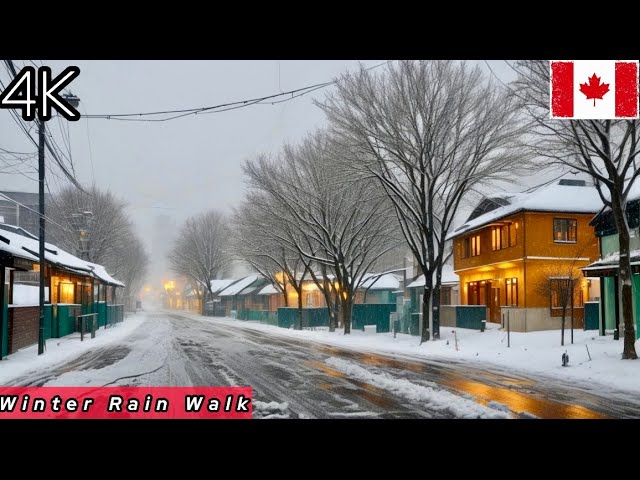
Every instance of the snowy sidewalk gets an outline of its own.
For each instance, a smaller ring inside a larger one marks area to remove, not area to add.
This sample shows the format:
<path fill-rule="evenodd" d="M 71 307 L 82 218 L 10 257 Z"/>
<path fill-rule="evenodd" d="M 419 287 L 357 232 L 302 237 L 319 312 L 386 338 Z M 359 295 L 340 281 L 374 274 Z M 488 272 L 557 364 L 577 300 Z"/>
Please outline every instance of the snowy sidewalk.
<path fill-rule="evenodd" d="M 84 341 L 80 341 L 80 333 L 74 333 L 62 338 L 51 338 L 46 341 L 46 350 L 42 355 L 38 355 L 38 348 L 37 344 L 22 349 L 4 358 L 0 363 L 0 386 L 10 380 L 23 375 L 28 372 L 54 366 L 65 362 L 81 354 L 112 343 L 120 341 L 127 337 L 145 321 L 145 315 L 141 313 L 126 316 L 124 321 L 106 329 L 100 327 L 96 332 L 96 337 L 92 339 L 90 335 L 86 335 Z"/>

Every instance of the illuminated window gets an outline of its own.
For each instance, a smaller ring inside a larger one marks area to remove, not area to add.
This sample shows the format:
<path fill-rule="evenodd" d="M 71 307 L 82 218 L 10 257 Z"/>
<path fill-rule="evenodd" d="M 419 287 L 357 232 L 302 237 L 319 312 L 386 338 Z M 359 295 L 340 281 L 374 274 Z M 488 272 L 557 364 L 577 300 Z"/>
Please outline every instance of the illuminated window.
<path fill-rule="evenodd" d="M 581 287 L 581 283 L 578 279 L 562 278 L 555 278 L 550 280 L 551 309 L 562 309 L 563 307 L 569 309 L 571 306 L 571 296 L 573 293 L 573 304 L 574 308 L 582 308 L 584 305 L 584 295 Z"/>
<path fill-rule="evenodd" d="M 571 219 L 555 218 L 554 221 L 554 241 L 558 242 L 577 243 L 577 219 Z"/>
<path fill-rule="evenodd" d="M 481 248 L 480 235 L 475 235 L 470 238 L 471 256 L 476 256 L 480 255 L 481 251 Z"/>
<path fill-rule="evenodd" d="M 517 223 L 510 223 L 512 224 L 492 227 L 492 250 L 494 251 L 504 249 L 516 245 L 517 237 Z"/>
<path fill-rule="evenodd" d="M 505 280 L 506 288 L 506 306 L 518 306 L 518 278 L 508 278 Z"/>
<path fill-rule="evenodd" d="M 68 304 L 73 304 L 75 300 L 75 285 L 70 282 L 62 281 L 58 283 L 58 293 L 57 297 L 58 297 L 57 303 Z"/>
<path fill-rule="evenodd" d="M 307 307 L 313 307 L 314 305 L 314 293 L 312 292 L 306 294 L 306 303 Z"/>
<path fill-rule="evenodd" d="M 492 233 L 492 250 L 494 251 L 499 250 L 503 248 L 502 235 L 502 233 L 503 227 L 493 227 L 491 231 Z"/>
<path fill-rule="evenodd" d="M 489 285 L 487 281 L 481 281 L 479 282 L 471 282 L 467 283 L 467 305 L 487 305 L 487 294 Z"/>

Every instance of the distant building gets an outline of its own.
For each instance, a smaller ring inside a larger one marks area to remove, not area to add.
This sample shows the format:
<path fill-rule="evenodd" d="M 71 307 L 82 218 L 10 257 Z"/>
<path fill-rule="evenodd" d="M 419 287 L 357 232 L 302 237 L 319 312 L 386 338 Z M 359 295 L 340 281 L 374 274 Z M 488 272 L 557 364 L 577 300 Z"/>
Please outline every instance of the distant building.
<path fill-rule="evenodd" d="M 0 191 L 0 224 L 7 224 L 20 227 L 34 235 L 38 235 L 39 229 L 39 197 L 38 193 L 22 192 Z M 45 215 L 48 204 L 50 204 L 50 194 L 45 194 Z M 11 200 L 7 199 L 8 196 Z"/>

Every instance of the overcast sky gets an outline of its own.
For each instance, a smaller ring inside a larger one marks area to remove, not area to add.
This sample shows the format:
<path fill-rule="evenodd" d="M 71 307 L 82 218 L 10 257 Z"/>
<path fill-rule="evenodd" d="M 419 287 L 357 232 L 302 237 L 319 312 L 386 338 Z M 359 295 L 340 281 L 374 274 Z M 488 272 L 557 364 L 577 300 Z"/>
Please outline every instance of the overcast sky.
<path fill-rule="evenodd" d="M 243 185 L 240 166 L 242 161 L 258 153 L 276 151 L 285 142 L 294 142 L 318 127 L 325 125 L 324 115 L 311 101 L 322 98 L 332 86 L 276 105 L 257 105 L 220 113 L 190 116 L 162 123 L 143 123 L 83 118 L 77 122 L 69 122 L 71 151 L 77 179 L 84 184 L 96 183 L 101 189 L 108 189 L 129 202 L 131 215 L 147 243 L 154 217 L 160 212 L 168 213 L 178 222 L 191 215 L 213 207 L 228 211 L 243 198 Z M 344 72 L 357 69 L 360 61 L 104 61 L 47 61 L 55 76 L 70 64 L 81 68 L 80 76 L 68 87 L 81 99 L 80 110 L 81 114 L 126 113 L 178 109 L 213 105 L 268 95 L 329 81 Z M 0 148 L 23 152 L 37 151 L 5 110 L 0 110 Z M 37 172 L 33 169 L 29 176 L 0 173 L 0 190 L 37 192 Z M 489 61 L 495 74 L 506 82 L 514 76 L 504 61 Z M 60 121 L 54 120 L 47 124 L 60 146 L 64 145 Z M 67 183 L 48 172 L 48 184 L 52 192 Z M 0 78 L 6 87 L 10 76 L 3 68 Z M 376 66 L 384 61 L 363 61 L 365 67 Z M 24 66 L 26 61 L 14 60 L 17 68 Z"/>

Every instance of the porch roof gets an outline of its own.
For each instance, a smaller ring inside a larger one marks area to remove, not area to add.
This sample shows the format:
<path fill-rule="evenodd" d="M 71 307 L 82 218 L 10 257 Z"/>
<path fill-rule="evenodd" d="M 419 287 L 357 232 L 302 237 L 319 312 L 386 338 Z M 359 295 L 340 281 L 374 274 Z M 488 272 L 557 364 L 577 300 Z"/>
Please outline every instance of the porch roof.
<path fill-rule="evenodd" d="M 258 292 L 258 295 L 268 295 L 280 293 L 276 290 L 275 285 L 269 284 L 264 287 Z"/>
<path fill-rule="evenodd" d="M 255 275 L 250 275 L 239 280 L 232 284 L 228 287 L 221 291 L 218 295 L 222 297 L 223 296 L 233 296 L 238 294 L 242 292 L 246 288 L 251 285 L 258 280 L 259 276 L 254 274 Z"/>
<path fill-rule="evenodd" d="M 602 258 L 581 269 L 585 276 L 598 277 L 605 277 L 616 276 L 618 273 L 620 256 L 619 252 L 613 252 Z M 630 251 L 630 256 L 632 271 L 632 273 L 640 273 L 640 249 Z"/>
<path fill-rule="evenodd" d="M 110 276 L 102 265 L 97 264 L 83 260 L 61 249 L 54 245 L 45 242 L 45 261 L 50 264 L 73 273 L 91 276 L 107 284 L 119 286 L 124 286 L 124 284 Z M 26 236 L 3 229 L 0 232 L 0 250 L 4 251 L 16 257 L 25 259 L 36 262 L 39 262 L 39 243 L 38 239 L 31 236 Z"/>
<path fill-rule="evenodd" d="M 447 265 L 443 265 L 441 281 L 441 285 L 455 285 L 459 283 L 459 276 L 453 272 L 453 266 Z M 412 282 L 406 288 L 410 288 L 425 287 L 425 280 L 424 275 L 421 275 Z"/>

